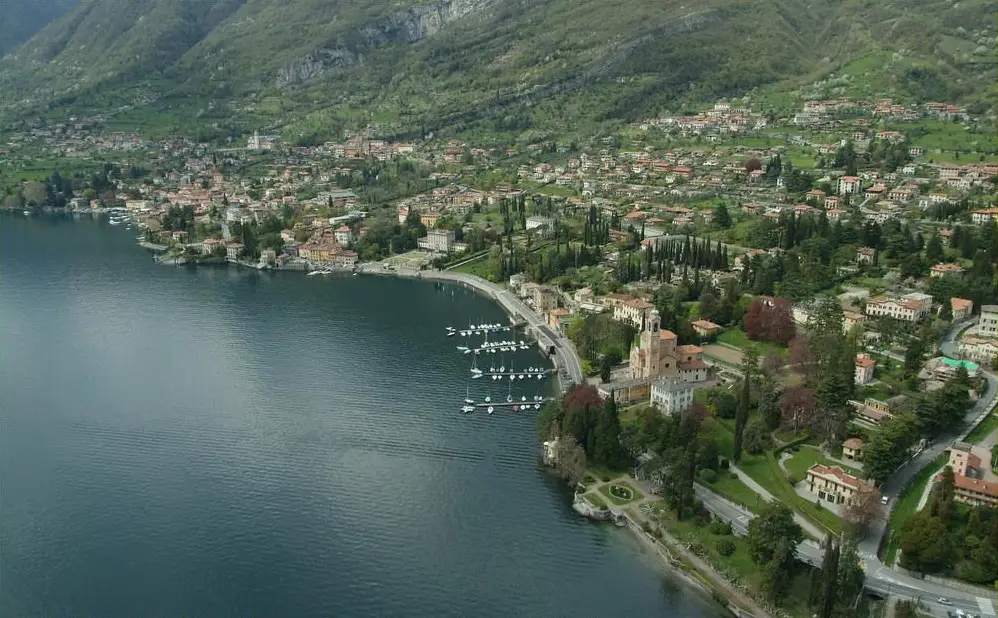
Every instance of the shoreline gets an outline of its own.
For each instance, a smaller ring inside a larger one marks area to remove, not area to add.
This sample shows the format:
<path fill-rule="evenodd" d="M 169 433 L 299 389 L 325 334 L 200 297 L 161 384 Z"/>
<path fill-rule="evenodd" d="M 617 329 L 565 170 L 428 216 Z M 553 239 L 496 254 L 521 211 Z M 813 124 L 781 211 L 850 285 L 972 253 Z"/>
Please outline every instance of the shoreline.
<path fill-rule="evenodd" d="M 579 376 L 585 384 L 585 376 L 581 372 L 581 363 L 574 347 L 562 333 L 538 326 L 546 325 L 543 319 L 505 288 L 474 275 L 438 270 L 385 269 L 380 262 L 365 262 L 351 269 L 343 268 L 335 269 L 335 274 L 380 275 L 462 285 L 497 303 L 514 323 L 525 323 L 527 332 L 531 334 L 555 367 L 557 377 L 562 393 L 577 382 L 572 378 Z M 725 610 L 729 615 L 767 617 L 768 613 L 749 613 L 741 608 L 752 604 L 734 602 L 741 596 L 727 589 L 729 585 L 722 580 L 719 585 L 720 574 L 710 569 L 705 573 L 690 560 L 686 552 L 666 530 L 662 532 L 673 547 L 662 543 L 649 535 L 631 513 L 624 511 L 628 529 L 634 536 L 642 549 L 652 552 L 658 558 L 656 567 L 666 576 L 675 577 Z M 188 265 L 234 265 L 252 270 L 261 270 L 254 265 L 236 260 L 226 260 L 215 262 L 187 262 Z M 167 251 L 169 247 L 138 240 L 137 246 L 157 254 Z M 269 267 L 265 270 L 304 272 L 309 268 Z M 673 550 L 686 559 L 682 562 L 671 556 Z M 163 264 L 180 263 L 173 260 L 156 260 Z M 46 214 L 60 214 L 55 210 L 41 210 Z M 550 345 L 551 354 L 544 350 L 545 344 Z M 65 214 L 81 214 L 76 211 L 66 210 Z M 4 208 L 3 211 L 14 212 L 19 209 Z M 103 214 L 103 211 L 88 211 L 93 214 Z M 724 592 L 719 592 L 711 586 L 721 588 Z M 574 360 L 575 365 L 566 367 Z M 554 334 L 555 341 L 549 341 Z M 698 576 L 709 582 L 701 581 Z"/>

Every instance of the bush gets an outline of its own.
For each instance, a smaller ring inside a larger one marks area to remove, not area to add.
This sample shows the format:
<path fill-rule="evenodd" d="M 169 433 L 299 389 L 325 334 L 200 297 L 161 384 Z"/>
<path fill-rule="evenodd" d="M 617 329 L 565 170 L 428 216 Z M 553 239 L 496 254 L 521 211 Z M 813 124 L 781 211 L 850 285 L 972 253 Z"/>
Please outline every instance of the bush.
<path fill-rule="evenodd" d="M 796 485 L 799 481 L 793 473 L 787 473 L 787 478 L 788 482 L 792 485 Z"/>
<path fill-rule="evenodd" d="M 720 468 L 724 470 L 728 470 L 730 465 L 729 459 L 721 457 L 720 462 Z"/>
<path fill-rule="evenodd" d="M 708 484 L 712 484 L 716 479 L 716 474 L 713 470 L 709 469 L 704 469 L 700 471 L 699 476 L 701 481 Z"/>
<path fill-rule="evenodd" d="M 720 536 L 732 535 L 732 529 L 730 524 L 721 520 L 716 520 L 711 524 L 710 529 L 711 533 Z"/>
<path fill-rule="evenodd" d="M 734 542 L 731 539 L 723 538 L 716 542 L 715 547 L 719 555 L 727 557 L 734 553 L 736 547 Z"/>
<path fill-rule="evenodd" d="M 610 477 L 606 476 L 601 477 L 601 478 L 604 483 L 608 482 L 611 480 Z"/>

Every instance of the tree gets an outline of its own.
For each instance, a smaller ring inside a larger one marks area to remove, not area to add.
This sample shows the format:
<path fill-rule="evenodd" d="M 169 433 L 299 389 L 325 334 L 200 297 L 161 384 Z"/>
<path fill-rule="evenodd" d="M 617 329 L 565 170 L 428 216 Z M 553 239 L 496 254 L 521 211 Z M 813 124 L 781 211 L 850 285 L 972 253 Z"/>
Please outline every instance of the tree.
<path fill-rule="evenodd" d="M 712 389 L 708 392 L 707 399 L 708 404 L 712 406 L 715 414 L 718 418 L 729 419 L 735 417 L 738 405 L 738 400 L 725 389 L 718 388 Z"/>
<path fill-rule="evenodd" d="M 951 543 L 947 528 L 941 519 L 932 515 L 926 510 L 921 510 L 902 522 L 899 532 L 899 545 L 902 553 L 901 564 L 904 568 L 925 573 L 937 573 L 948 567 L 951 559 Z"/>
<path fill-rule="evenodd" d="M 859 486 L 853 496 L 851 501 L 843 507 L 843 519 L 851 525 L 858 536 L 863 536 L 873 522 L 883 517 L 881 501 L 881 493 L 874 485 L 864 483 Z"/>
<path fill-rule="evenodd" d="M 554 453 L 557 468 L 570 485 L 574 486 L 581 482 L 585 476 L 587 465 L 587 460 L 585 452 L 581 445 L 573 438 L 568 436 L 558 438 L 555 448 Z"/>
<path fill-rule="evenodd" d="M 727 229 L 731 227 L 732 221 L 726 205 L 722 203 L 715 209 L 714 218 L 715 223 L 722 229 Z"/>
<path fill-rule="evenodd" d="M 803 386 L 795 386 L 786 389 L 780 397 L 779 403 L 784 424 L 791 426 L 795 432 L 804 427 L 809 427 L 816 417 L 817 407 L 814 390 Z"/>
<path fill-rule="evenodd" d="M 820 574 L 820 583 L 817 593 L 817 599 L 813 605 L 817 608 L 816 616 L 820 618 L 832 618 L 837 596 L 837 588 L 839 564 L 839 547 L 831 535 L 826 535 L 823 558 Z"/>
<path fill-rule="evenodd" d="M 22 193 L 25 203 L 29 206 L 37 206 L 44 205 L 48 199 L 48 192 L 45 184 L 37 181 L 30 181 L 25 183 L 22 189 Z"/>
<path fill-rule="evenodd" d="M 954 472 L 951 466 L 947 465 L 937 479 L 932 489 L 929 505 L 929 510 L 930 514 L 940 519 L 943 523 L 948 525 L 953 520 L 955 509 L 954 501 L 955 493 L 955 483 Z"/>
<path fill-rule="evenodd" d="M 939 262 L 943 259 L 944 255 L 943 249 L 940 237 L 937 233 L 932 233 L 925 247 L 925 251 L 926 261 L 931 264 L 935 264 Z"/>
<path fill-rule="evenodd" d="M 741 459 L 744 433 L 749 414 L 750 400 L 750 374 L 747 373 L 743 379 L 741 392 L 736 412 L 735 423 L 735 432 L 733 446 L 733 458 L 735 462 L 740 462 Z"/>
<path fill-rule="evenodd" d="M 786 298 L 772 298 L 774 299 L 762 298 L 753 299 L 743 319 L 743 324 L 746 334 L 750 339 L 771 341 L 783 346 L 787 345 L 794 336 L 795 329 L 789 302 Z"/>
<path fill-rule="evenodd" d="M 761 454 L 766 450 L 772 446 L 772 438 L 764 423 L 759 420 L 754 420 L 748 424 L 744 432 L 743 447 L 746 452 L 755 455 Z"/>
<path fill-rule="evenodd" d="M 883 483 L 909 456 L 911 450 L 918 438 L 917 419 L 911 413 L 902 413 L 881 423 L 880 430 L 872 433 L 870 438 L 864 445 L 864 470 L 869 478 L 879 484 Z"/>
<path fill-rule="evenodd" d="M 612 358 L 608 355 L 604 354 L 601 359 L 600 370 L 601 383 L 606 383 L 610 382 L 612 369 Z"/>
<path fill-rule="evenodd" d="M 770 379 L 765 379 L 762 384 L 760 390 L 758 411 L 766 428 L 770 431 L 776 430 L 779 426 L 781 418 L 781 409 L 779 403 L 780 393 L 775 383 Z"/>
<path fill-rule="evenodd" d="M 794 521 L 792 510 L 783 504 L 772 502 L 766 504 L 761 513 L 749 523 L 747 539 L 752 560 L 762 568 L 764 585 L 770 598 L 776 600 L 781 598 L 790 582 L 796 558 L 796 547 L 803 538 L 802 528 Z"/>

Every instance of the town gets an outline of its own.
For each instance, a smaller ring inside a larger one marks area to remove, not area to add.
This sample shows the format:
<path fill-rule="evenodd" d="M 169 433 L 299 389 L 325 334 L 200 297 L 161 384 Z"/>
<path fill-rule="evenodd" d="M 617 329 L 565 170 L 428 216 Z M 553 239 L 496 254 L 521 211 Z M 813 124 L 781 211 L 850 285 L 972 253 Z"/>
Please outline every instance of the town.
<path fill-rule="evenodd" d="M 717 586 L 740 589 L 769 615 L 810 616 L 815 598 L 838 586 L 829 603 L 852 603 L 861 591 L 900 598 L 891 615 L 994 615 L 993 586 L 998 576 L 998 420 L 995 415 L 998 321 L 995 119 L 949 103 L 801 97 L 793 114 L 779 114 L 747 98 L 715 102 L 687 113 L 650 118 L 583 143 L 563 142 L 552 132 L 513 143 L 478 143 L 453 137 L 401 143 L 382 139 L 375 124 L 333 142 L 307 146 L 257 131 L 232 144 L 199 143 L 183 137 L 154 140 L 113 128 L 113 119 L 97 116 L 36 123 L 6 135 L 0 150 L 4 210 L 31 215 L 40 210 L 96 216 L 112 210 L 161 261 L 177 264 L 233 263 L 259 269 L 413 274 L 434 272 L 481 280 L 515 295 L 553 335 L 569 342 L 555 354 L 577 356 L 582 376 L 561 371 L 562 395 L 537 414 L 545 460 L 575 488 L 579 510 L 598 518 L 631 517 L 655 540 L 711 567 Z M 861 571 L 815 594 L 814 569 L 827 573 L 831 555 L 842 565 L 849 554 Z"/>

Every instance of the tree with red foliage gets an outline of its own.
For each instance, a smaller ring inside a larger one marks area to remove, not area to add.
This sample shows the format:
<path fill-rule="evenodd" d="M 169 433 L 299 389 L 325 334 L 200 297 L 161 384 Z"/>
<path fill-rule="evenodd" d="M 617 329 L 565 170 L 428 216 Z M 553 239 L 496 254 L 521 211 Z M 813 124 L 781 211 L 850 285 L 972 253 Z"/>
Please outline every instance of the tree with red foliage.
<path fill-rule="evenodd" d="M 746 172 L 750 172 L 762 169 L 762 165 L 760 159 L 756 157 L 752 157 L 745 162 L 744 168 Z"/>
<path fill-rule="evenodd" d="M 683 417 L 692 419 L 698 427 L 702 424 L 705 419 L 710 416 L 710 409 L 702 403 L 692 403 L 683 413 Z"/>
<path fill-rule="evenodd" d="M 795 334 L 795 328 L 789 301 L 785 298 L 760 297 L 753 300 L 750 304 L 743 319 L 743 327 L 749 339 L 770 341 L 785 346 L 792 340 Z"/>
<path fill-rule="evenodd" d="M 572 412 L 580 410 L 587 404 L 595 408 L 602 407 L 603 401 L 599 395 L 598 390 L 592 385 L 585 384 L 572 387 L 565 395 L 563 401 L 563 407 L 566 412 Z"/>
<path fill-rule="evenodd" d="M 794 386 L 785 390 L 780 398 L 780 405 L 784 424 L 791 424 L 795 432 L 803 426 L 809 425 L 816 417 L 817 407 L 814 390 L 801 386 Z"/>

